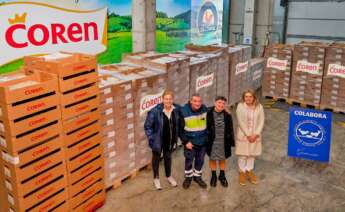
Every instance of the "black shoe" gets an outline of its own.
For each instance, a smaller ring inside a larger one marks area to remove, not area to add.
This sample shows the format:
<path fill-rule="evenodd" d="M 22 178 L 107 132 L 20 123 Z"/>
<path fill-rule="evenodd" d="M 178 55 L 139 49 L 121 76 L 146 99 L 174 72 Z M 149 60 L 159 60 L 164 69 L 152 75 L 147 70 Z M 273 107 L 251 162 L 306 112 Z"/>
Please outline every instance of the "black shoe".
<path fill-rule="evenodd" d="M 228 182 L 225 176 L 224 172 L 221 172 L 219 176 L 219 178 L 218 178 L 221 183 L 222 186 L 224 187 L 228 187 Z"/>
<path fill-rule="evenodd" d="M 211 188 L 212 187 L 216 187 L 217 183 L 217 176 L 215 171 L 212 171 L 212 173 L 210 183 Z"/>
<path fill-rule="evenodd" d="M 190 177 L 186 177 L 183 183 L 183 187 L 184 189 L 188 189 L 190 187 L 192 180 L 192 178 Z"/>
<path fill-rule="evenodd" d="M 201 177 L 194 177 L 194 180 L 200 187 L 205 189 L 206 187 L 207 189 L 207 184 L 203 181 Z"/>

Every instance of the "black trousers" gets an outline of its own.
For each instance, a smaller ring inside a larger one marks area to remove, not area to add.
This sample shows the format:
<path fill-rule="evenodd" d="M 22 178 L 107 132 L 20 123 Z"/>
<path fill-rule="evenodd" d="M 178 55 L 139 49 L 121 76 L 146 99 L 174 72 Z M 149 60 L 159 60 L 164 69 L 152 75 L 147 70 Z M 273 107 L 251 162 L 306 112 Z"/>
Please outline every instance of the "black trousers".
<path fill-rule="evenodd" d="M 172 151 L 167 149 L 163 148 L 163 153 L 164 165 L 166 177 L 170 177 L 171 175 L 171 171 L 172 161 L 171 157 Z M 153 174 L 154 178 L 159 178 L 159 165 L 161 156 L 161 152 L 157 152 L 153 151 L 152 154 L 152 164 Z"/>

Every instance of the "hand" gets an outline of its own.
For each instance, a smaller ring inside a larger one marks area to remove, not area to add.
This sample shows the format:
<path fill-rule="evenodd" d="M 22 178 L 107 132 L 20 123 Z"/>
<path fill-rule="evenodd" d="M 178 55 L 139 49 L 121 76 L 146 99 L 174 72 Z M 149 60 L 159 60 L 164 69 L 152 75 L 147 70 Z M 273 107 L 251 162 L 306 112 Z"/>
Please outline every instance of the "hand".
<path fill-rule="evenodd" d="M 193 144 L 190 142 L 189 141 L 186 145 L 186 148 L 190 150 L 193 148 Z"/>
<path fill-rule="evenodd" d="M 256 140 L 256 139 L 255 135 L 250 135 L 252 136 L 247 136 L 247 138 L 250 143 L 254 143 Z"/>

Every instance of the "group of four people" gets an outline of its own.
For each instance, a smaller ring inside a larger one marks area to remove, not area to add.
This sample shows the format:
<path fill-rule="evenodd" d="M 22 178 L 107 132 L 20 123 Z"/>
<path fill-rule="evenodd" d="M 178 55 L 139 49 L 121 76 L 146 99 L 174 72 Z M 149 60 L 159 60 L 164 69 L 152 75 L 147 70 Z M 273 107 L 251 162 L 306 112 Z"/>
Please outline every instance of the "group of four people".
<path fill-rule="evenodd" d="M 212 173 L 210 183 L 212 187 L 216 186 L 218 179 L 222 186 L 228 187 L 228 182 L 225 175 L 225 171 L 226 159 L 231 156 L 231 147 L 236 147 L 235 152 L 238 156 L 239 178 L 239 184 L 245 185 L 247 178 L 252 184 L 257 184 L 257 180 L 253 171 L 255 157 L 261 154 L 262 150 L 262 133 L 264 125 L 264 111 L 256 96 L 254 91 L 250 90 L 245 91 L 242 96 L 242 101 L 238 104 L 236 112 L 238 126 L 235 140 L 232 117 L 226 108 L 227 99 L 222 96 L 216 97 L 214 106 L 209 108 L 202 104 L 202 99 L 200 95 L 194 93 L 188 103 L 182 107 L 174 103 L 174 94 L 168 90 L 163 93 L 163 103 L 158 105 L 148 112 L 144 127 L 152 153 L 152 165 L 154 180 L 154 185 L 157 190 L 162 189 L 159 177 L 159 163 L 163 152 L 164 166 L 167 179 L 172 186 L 177 186 L 177 182 L 172 176 L 171 170 L 172 162 L 172 152 L 177 143 L 178 138 L 180 138 L 184 147 L 185 165 L 185 179 L 183 183 L 183 188 L 188 189 L 193 180 L 202 188 L 207 188 L 207 184 L 202 180 L 202 170 L 206 153 L 209 157 L 209 165 Z M 220 169 L 218 178 L 216 173 L 217 169 L 217 162 Z"/>

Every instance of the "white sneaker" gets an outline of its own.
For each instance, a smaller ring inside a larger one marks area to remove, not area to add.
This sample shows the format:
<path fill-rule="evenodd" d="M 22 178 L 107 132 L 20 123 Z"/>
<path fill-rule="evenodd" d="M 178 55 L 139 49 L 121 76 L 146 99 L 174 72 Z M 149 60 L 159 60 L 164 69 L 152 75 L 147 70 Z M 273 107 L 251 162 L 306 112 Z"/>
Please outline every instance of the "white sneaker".
<path fill-rule="evenodd" d="M 157 190 L 161 190 L 162 188 L 160 182 L 161 181 L 157 178 L 155 179 L 154 180 L 154 185 Z"/>
<path fill-rule="evenodd" d="M 168 182 L 172 185 L 170 186 L 176 187 L 177 185 L 177 181 L 176 183 L 175 179 L 171 176 L 167 178 Z"/>

